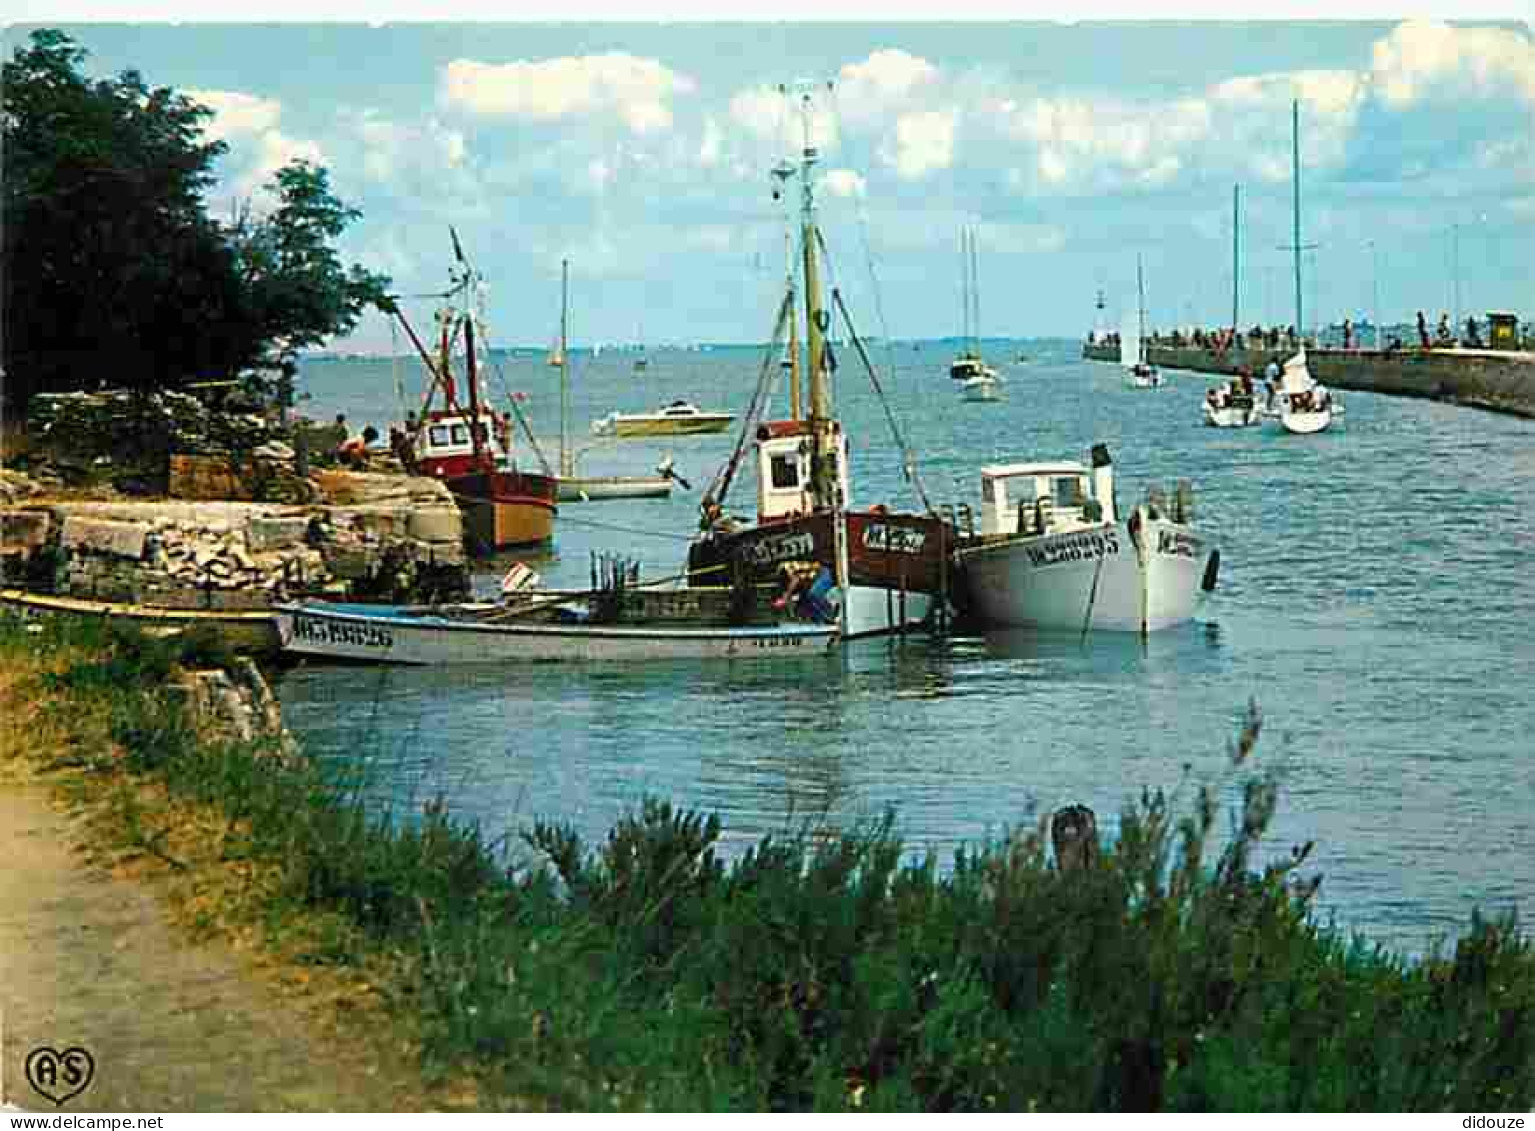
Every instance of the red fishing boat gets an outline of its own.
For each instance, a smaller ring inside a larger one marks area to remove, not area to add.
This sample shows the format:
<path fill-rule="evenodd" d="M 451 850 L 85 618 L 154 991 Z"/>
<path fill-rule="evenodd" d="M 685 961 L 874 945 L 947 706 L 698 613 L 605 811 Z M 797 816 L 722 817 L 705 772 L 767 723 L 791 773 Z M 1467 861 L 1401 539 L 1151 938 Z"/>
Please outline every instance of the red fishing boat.
<path fill-rule="evenodd" d="M 456 498 L 464 519 L 466 538 L 471 552 L 492 553 L 501 549 L 539 545 L 551 540 L 556 516 L 557 482 L 554 476 L 519 470 L 514 458 L 512 420 L 486 404 L 481 391 L 476 352 L 475 319 L 470 307 L 480 279 L 466 263 L 455 233 L 453 246 L 461 269 L 453 274 L 447 304 L 438 314 L 441 332 L 436 359 L 431 356 L 397 306 L 393 309 L 432 378 L 422 411 L 410 424 L 406 437 L 414 472 L 441 479 Z M 459 401 L 452 369 L 452 356 L 459 334 L 463 335 L 467 406 Z M 444 407 L 433 410 L 432 403 L 440 391 Z"/>

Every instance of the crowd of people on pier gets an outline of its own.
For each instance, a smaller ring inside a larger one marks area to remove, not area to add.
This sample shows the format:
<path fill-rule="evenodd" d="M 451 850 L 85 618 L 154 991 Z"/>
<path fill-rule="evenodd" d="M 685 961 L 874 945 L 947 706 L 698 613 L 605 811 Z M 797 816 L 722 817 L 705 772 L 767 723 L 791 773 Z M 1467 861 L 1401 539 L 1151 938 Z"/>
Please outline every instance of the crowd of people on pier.
<path fill-rule="evenodd" d="M 1314 347 L 1319 344 L 1316 336 L 1300 337 L 1293 325 L 1283 327 L 1255 325 L 1247 330 L 1234 330 L 1230 327 L 1207 329 L 1197 327 L 1187 331 L 1176 329 L 1166 333 L 1154 329 L 1147 337 L 1147 343 L 1175 348 L 1185 347 L 1208 350 L 1219 355 L 1231 350 L 1296 350 L 1303 344 Z M 1458 336 L 1447 313 L 1441 313 L 1437 324 L 1431 331 L 1424 311 L 1418 311 L 1416 317 L 1417 347 L 1424 350 L 1450 348 L 1486 348 L 1482 328 L 1475 316 L 1467 316 Z M 1355 324 L 1346 317 L 1340 326 L 1343 350 L 1370 348 L 1361 342 Z M 1095 331 L 1088 334 L 1087 345 L 1117 348 L 1121 342 L 1118 332 L 1100 333 Z M 1407 348 L 1399 334 L 1394 333 L 1379 345 L 1387 353 Z"/>

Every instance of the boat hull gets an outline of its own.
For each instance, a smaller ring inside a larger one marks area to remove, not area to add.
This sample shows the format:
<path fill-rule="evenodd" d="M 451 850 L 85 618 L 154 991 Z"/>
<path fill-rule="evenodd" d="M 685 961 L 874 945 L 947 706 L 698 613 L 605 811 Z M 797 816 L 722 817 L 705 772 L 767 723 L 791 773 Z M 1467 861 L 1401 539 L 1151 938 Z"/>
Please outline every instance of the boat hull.
<path fill-rule="evenodd" d="M 942 599 L 948 580 L 948 553 L 954 542 L 954 533 L 942 520 L 924 515 L 870 511 L 847 512 L 848 581 L 846 637 L 858 637 L 898 631 L 922 624 Z M 783 563 L 813 561 L 836 573 L 836 546 L 831 512 L 822 512 L 727 533 L 716 533 L 694 544 L 689 555 L 689 573 L 696 584 L 727 584 L 738 571 L 752 584 L 773 584 Z"/>
<path fill-rule="evenodd" d="M 1314 434 L 1325 430 L 1332 424 L 1333 412 L 1329 410 L 1306 412 L 1281 411 L 1278 418 L 1282 427 L 1287 431 L 1296 434 Z"/>
<path fill-rule="evenodd" d="M 340 661 L 414 665 L 471 664 L 525 662 L 629 662 L 708 659 L 751 660 L 823 656 L 839 639 L 833 626 L 802 624 L 743 627 L 702 627 L 494 623 L 412 613 L 389 607 L 306 605 L 280 607 L 276 623 L 283 650 L 294 655 Z"/>
<path fill-rule="evenodd" d="M 213 630 L 234 651 L 256 655 L 276 654 L 280 649 L 275 615 L 269 610 L 172 609 L 124 602 L 111 602 L 7 589 L 0 591 L 0 605 L 30 617 L 57 617 L 81 620 L 104 619 L 130 623 L 152 635 L 169 635 L 195 628 Z"/>
<path fill-rule="evenodd" d="M 552 477 L 525 473 L 497 471 L 463 475 L 445 481 L 457 501 L 464 518 L 465 538 L 471 551 L 483 553 L 509 548 L 544 544 L 552 539 L 556 513 L 557 485 Z"/>
<path fill-rule="evenodd" d="M 961 387 L 962 399 L 969 402 L 993 402 L 999 400 L 1001 396 L 1001 386 L 999 381 L 993 378 L 972 378 L 965 381 Z"/>
<path fill-rule="evenodd" d="M 729 414 L 713 414 L 695 417 L 675 419 L 613 418 L 598 422 L 600 434 L 624 438 L 672 435 L 689 435 L 718 433 L 729 427 L 735 418 Z"/>
<path fill-rule="evenodd" d="M 1238 428 L 1259 425 L 1263 418 L 1256 407 L 1236 407 L 1214 408 L 1206 403 L 1203 410 L 1204 420 L 1207 426 L 1222 428 Z"/>
<path fill-rule="evenodd" d="M 1151 632 L 1175 626 L 1192 618 L 1198 591 L 1211 551 L 1203 538 L 1186 526 L 1149 518 L 1139 525 L 1144 553 L 1126 521 L 1066 533 L 1008 539 L 958 548 L 958 584 L 963 610 L 979 627 L 1019 627 L 1045 630 Z"/>
<path fill-rule="evenodd" d="M 562 502 L 582 502 L 620 499 L 659 498 L 669 497 L 672 489 L 672 480 L 662 477 L 628 477 L 624 476 L 596 477 L 576 477 L 558 477 L 558 499 Z"/>

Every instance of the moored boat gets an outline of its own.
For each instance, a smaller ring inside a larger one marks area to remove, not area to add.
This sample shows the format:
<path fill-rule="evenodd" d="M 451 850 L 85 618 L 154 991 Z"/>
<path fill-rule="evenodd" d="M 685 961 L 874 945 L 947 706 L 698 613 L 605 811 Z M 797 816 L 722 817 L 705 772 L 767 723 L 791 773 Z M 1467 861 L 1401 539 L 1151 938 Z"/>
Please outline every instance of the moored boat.
<path fill-rule="evenodd" d="M 271 610 L 174 609 L 129 602 L 114 602 L 60 595 L 36 593 L 19 589 L 2 589 L 0 593 L 0 607 L 28 618 L 51 617 L 79 620 L 110 620 L 133 625 L 152 635 L 171 635 L 194 629 L 213 631 L 234 651 L 259 655 L 275 654 L 281 648 L 275 616 Z"/>
<path fill-rule="evenodd" d="M 836 626 L 813 623 L 779 623 L 766 625 L 606 624 L 583 621 L 579 603 L 566 602 L 569 617 L 552 621 L 519 621 L 494 608 L 425 610 L 396 606 L 354 605 L 312 602 L 278 607 L 278 631 L 285 653 L 320 659 L 415 665 L 527 662 L 629 662 L 708 659 L 753 660 L 804 657 L 825 654 L 839 639 Z"/>
<path fill-rule="evenodd" d="M 1121 364 L 1126 370 L 1126 384 L 1132 388 L 1160 388 L 1164 380 L 1156 367 L 1149 362 L 1145 348 L 1145 313 L 1144 280 L 1141 258 L 1137 256 L 1137 285 L 1138 303 L 1136 320 L 1123 326 L 1121 336 Z"/>
<path fill-rule="evenodd" d="M 834 415 L 830 377 L 834 362 L 828 340 L 832 311 L 823 304 L 818 250 L 824 245 L 815 219 L 812 170 L 819 157 L 810 142 L 808 95 L 802 102 L 806 140 L 797 168 L 784 163 L 784 179 L 797 173 L 800 181 L 799 253 L 801 272 L 789 271 L 757 391 L 735 451 L 702 497 L 701 534 L 689 550 L 689 578 L 722 574 L 764 585 L 781 579 L 788 593 L 807 580 L 818 593 L 822 614 L 839 620 L 844 638 L 883 633 L 919 624 L 945 602 L 951 528 L 929 508 L 928 513 L 897 513 L 882 506 L 853 507 L 846 434 Z M 796 277 L 802 278 L 809 411 L 802 417 L 797 343 L 790 354 L 790 419 L 762 420 L 777 373 L 782 341 L 799 342 Z M 750 440 L 754 442 L 757 489 L 755 522 L 740 522 L 724 514 L 724 500 Z M 839 293 L 833 288 L 830 297 L 878 394 L 884 394 Z M 917 485 L 914 460 L 903 450 L 910 480 Z"/>
<path fill-rule="evenodd" d="M 476 352 L 476 320 L 469 307 L 478 290 L 479 276 L 468 267 L 455 233 L 453 243 L 460 270 L 452 275 L 447 304 L 439 313 L 441 332 L 436 359 L 427 351 L 397 305 L 392 310 L 414 344 L 432 380 L 422 411 L 408 440 L 415 472 L 441 479 L 454 496 L 464 516 L 465 538 L 471 551 L 480 553 L 545 543 L 552 538 L 557 508 L 557 485 L 553 476 L 519 470 L 514 458 L 511 421 L 488 407 L 482 399 Z M 452 371 L 452 352 L 459 334 L 463 333 L 467 405 L 460 404 Z M 446 407 L 433 411 L 431 402 L 439 391 Z"/>
<path fill-rule="evenodd" d="M 569 438 L 569 413 L 570 391 L 568 333 L 569 289 L 569 261 L 562 261 L 561 313 L 558 346 L 560 381 L 560 432 L 559 473 L 557 477 L 557 496 L 560 501 L 585 502 L 620 499 L 669 497 L 673 484 L 673 477 L 659 469 L 656 476 L 633 476 L 615 475 L 597 476 L 577 475 L 575 468 L 577 454 Z M 669 460 L 661 465 L 669 473 Z"/>
<path fill-rule="evenodd" d="M 592 423 L 591 428 L 596 435 L 620 437 L 631 437 L 717 433 L 728 428 L 735 419 L 735 415 L 731 413 L 703 411 L 687 400 L 677 400 L 651 413 L 638 413 L 630 414 L 615 412 Z"/>
<path fill-rule="evenodd" d="M 1113 466 L 1104 444 L 1093 448 L 1091 469 L 1073 461 L 990 465 L 981 470 L 981 531 L 963 534 L 955 550 L 958 601 L 962 614 L 982 628 L 1024 627 L 1044 630 L 1153 632 L 1185 622 L 1193 616 L 1198 589 L 1214 588 L 1219 554 L 1192 525 L 1192 490 L 1181 483 L 1169 501 L 1156 491 L 1121 520 L 1114 499 Z"/>

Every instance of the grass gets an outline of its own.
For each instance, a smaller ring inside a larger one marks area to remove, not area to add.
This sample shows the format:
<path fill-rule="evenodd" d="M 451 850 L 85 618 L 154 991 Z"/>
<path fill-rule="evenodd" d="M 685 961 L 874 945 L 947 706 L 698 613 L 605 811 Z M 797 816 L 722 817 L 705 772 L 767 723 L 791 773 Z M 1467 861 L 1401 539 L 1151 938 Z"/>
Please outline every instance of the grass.
<path fill-rule="evenodd" d="M 371 986 L 370 999 L 417 1042 L 427 1079 L 473 1078 L 478 1103 L 578 1109 L 863 1110 L 1528 1110 L 1535 1097 L 1535 957 L 1514 923 L 1473 920 L 1451 953 L 1413 962 L 1318 928 L 1308 910 L 1319 879 L 1306 874 L 1309 845 L 1267 864 L 1255 860 L 1279 799 L 1275 781 L 1255 768 L 1262 722 L 1254 710 L 1229 750 L 1240 809 L 1219 838 L 1215 789 L 1202 789 L 1185 815 L 1151 792 L 1125 807 L 1118 837 L 1077 871 L 1056 868 L 1043 827 L 958 853 L 950 866 L 906 852 L 891 819 L 834 838 L 767 838 L 730 864 L 719 856 L 719 820 L 649 799 L 592 846 L 558 820 L 535 823 L 514 855 L 454 820 L 439 802 L 407 817 L 365 813 L 354 789 L 255 748 L 208 743 L 167 713 L 160 688 L 180 645 L 4 626 L 0 646 L 8 700 L 40 690 L 37 734 L 72 767 L 79 791 L 122 797 L 105 826 L 127 849 L 220 876 L 190 922 L 207 930 L 250 931 L 293 961 Z M 191 812 L 197 837 L 172 816 Z"/>

